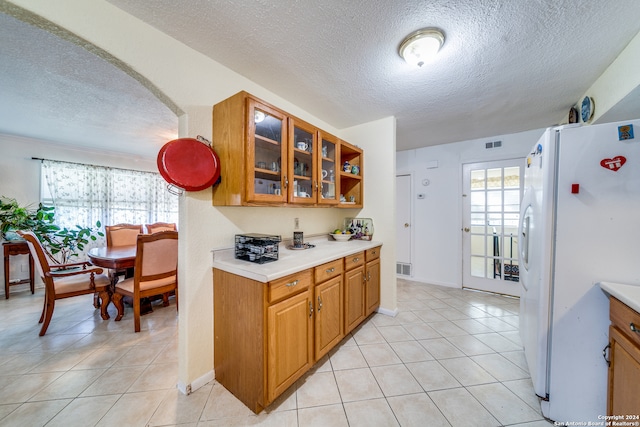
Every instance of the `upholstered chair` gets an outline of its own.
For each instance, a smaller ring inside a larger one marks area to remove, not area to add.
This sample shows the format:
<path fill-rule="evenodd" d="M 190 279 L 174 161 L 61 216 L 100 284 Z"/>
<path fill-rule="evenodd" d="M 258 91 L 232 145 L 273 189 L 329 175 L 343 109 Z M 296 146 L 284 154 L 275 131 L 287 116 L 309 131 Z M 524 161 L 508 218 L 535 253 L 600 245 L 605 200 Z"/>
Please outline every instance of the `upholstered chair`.
<path fill-rule="evenodd" d="M 147 231 L 148 234 L 152 234 L 156 232 L 165 231 L 175 231 L 177 230 L 176 223 L 171 223 L 157 222 L 153 224 L 146 224 L 145 227 Z"/>
<path fill-rule="evenodd" d="M 107 246 L 132 246 L 136 244 L 136 239 L 138 235 L 143 233 L 143 225 L 125 224 L 116 224 L 118 225 L 106 226 L 105 227 Z"/>
<path fill-rule="evenodd" d="M 124 306 L 122 298 L 126 295 L 132 299 L 135 332 L 140 332 L 140 299 L 175 291 L 176 299 L 176 309 L 178 304 L 178 289 L 177 276 L 178 254 L 178 231 L 163 231 L 152 234 L 142 234 L 138 236 L 136 258 L 133 277 L 116 284 L 113 296 L 113 301 L 118 311 L 115 321 L 120 321 L 124 314 Z"/>
<path fill-rule="evenodd" d="M 50 265 L 40 242 L 33 232 L 19 231 L 17 233 L 26 240 L 40 276 L 45 285 L 45 296 L 43 310 L 39 321 L 42 325 L 39 335 L 42 336 L 46 333 L 52 317 L 56 300 L 88 294 L 93 294 L 97 293 L 102 301 L 101 310 L 101 317 L 105 320 L 109 319 L 107 309 L 110 299 L 108 290 L 111 282 L 108 276 L 102 274 L 103 269 L 86 262 Z"/>

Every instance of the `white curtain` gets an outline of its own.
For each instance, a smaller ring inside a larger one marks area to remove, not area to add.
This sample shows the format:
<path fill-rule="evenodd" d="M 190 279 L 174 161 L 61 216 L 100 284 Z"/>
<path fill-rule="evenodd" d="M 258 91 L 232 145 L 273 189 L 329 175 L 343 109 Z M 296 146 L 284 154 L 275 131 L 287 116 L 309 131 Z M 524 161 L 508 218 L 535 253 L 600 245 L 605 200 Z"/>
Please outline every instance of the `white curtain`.
<path fill-rule="evenodd" d="M 46 160 L 42 160 L 43 185 L 41 199 L 43 204 L 55 207 L 56 224 L 62 227 L 74 227 L 78 225 L 95 228 L 96 221 L 101 221 L 103 233 L 104 226 L 122 223 L 141 224 L 160 222 L 178 223 L 178 196 L 168 192 L 166 188 L 167 184 L 158 173 Z M 106 244 L 102 238 L 95 245 L 99 246 Z"/>

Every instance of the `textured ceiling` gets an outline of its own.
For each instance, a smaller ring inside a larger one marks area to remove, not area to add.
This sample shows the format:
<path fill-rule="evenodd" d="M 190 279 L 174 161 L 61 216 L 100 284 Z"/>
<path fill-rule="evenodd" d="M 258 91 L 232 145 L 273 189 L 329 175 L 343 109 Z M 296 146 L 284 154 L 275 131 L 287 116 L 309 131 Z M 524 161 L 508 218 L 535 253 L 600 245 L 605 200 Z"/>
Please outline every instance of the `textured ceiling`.
<path fill-rule="evenodd" d="M 399 150 L 546 127 L 559 122 L 573 103 L 584 93 L 640 30 L 640 2 L 633 0 L 586 1 L 582 0 L 349 0 L 326 0 L 319 2 L 296 0 L 222 0 L 218 1 L 196 0 L 108 0 L 109 2 L 252 80 L 340 129 L 391 115 L 397 116 L 397 146 Z M 102 101 L 124 104 L 118 96 L 122 85 L 131 93 L 133 84 L 120 82 L 115 69 L 102 82 L 82 75 L 84 66 L 57 71 L 70 90 L 88 98 L 77 101 L 90 123 L 96 116 L 91 117 L 94 84 L 98 86 Z M 417 29 L 430 26 L 438 26 L 446 33 L 446 41 L 436 62 L 420 69 L 409 67 L 397 54 L 397 48 L 405 35 Z M 153 115 L 142 114 L 139 130 L 132 121 L 131 132 L 153 133 L 153 126 L 166 130 L 177 122 L 160 111 Z M 37 63 L 37 55 L 25 54 L 30 60 L 21 57 L 18 51 L 16 61 Z M 0 61 L 4 64 L 5 38 L 0 32 Z M 77 117 L 79 112 L 65 111 L 66 117 Z M 115 107 L 105 114 L 109 115 L 119 113 Z M 153 124 L 143 117 L 158 118 Z M 86 132 L 95 135 L 99 127 Z M 5 125 L 0 117 L 0 133 Z"/>
<path fill-rule="evenodd" d="M 10 134 L 51 141 L 69 146 L 124 153 L 147 158 L 156 156 L 159 149 L 168 141 L 177 138 L 178 119 L 176 115 L 138 81 L 110 63 L 77 45 L 5 14 L 0 13 L 0 133 Z"/>

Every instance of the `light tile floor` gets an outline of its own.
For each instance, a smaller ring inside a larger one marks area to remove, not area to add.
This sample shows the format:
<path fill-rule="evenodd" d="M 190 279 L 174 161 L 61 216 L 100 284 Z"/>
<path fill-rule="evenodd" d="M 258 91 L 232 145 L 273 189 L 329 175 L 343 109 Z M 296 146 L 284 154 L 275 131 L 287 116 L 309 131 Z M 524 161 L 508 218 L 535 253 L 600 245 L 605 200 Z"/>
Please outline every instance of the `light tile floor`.
<path fill-rule="evenodd" d="M 134 334 L 130 307 L 121 322 L 103 321 L 91 304 L 91 295 L 57 302 L 52 322 L 45 337 L 38 337 L 42 292 L 12 292 L 10 300 L 0 299 L 0 426 L 253 426 L 258 425 L 303 427 L 374 426 L 513 426 L 548 427 L 551 423 L 544 420 L 528 374 L 518 334 L 518 299 L 424 284 L 398 279 L 398 315 L 394 317 L 377 314 L 371 317 L 258 417 L 215 381 L 206 385 L 189 396 L 182 395 L 177 389 L 177 316 L 173 299 L 169 307 L 154 306 L 154 313 L 142 317 L 142 332 Z M 115 310 L 111 305 L 110 314 L 115 318 Z"/>

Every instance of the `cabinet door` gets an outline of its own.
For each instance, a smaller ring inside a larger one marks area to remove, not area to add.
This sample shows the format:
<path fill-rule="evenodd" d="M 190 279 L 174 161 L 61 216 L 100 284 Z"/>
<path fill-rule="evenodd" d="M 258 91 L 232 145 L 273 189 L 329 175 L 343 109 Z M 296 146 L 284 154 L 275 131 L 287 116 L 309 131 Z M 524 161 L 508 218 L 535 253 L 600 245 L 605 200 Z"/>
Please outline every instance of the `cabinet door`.
<path fill-rule="evenodd" d="M 290 160 L 289 169 L 289 175 L 293 177 L 293 181 L 288 193 L 289 201 L 296 204 L 315 204 L 318 198 L 317 159 L 317 129 L 309 124 L 296 119 L 291 118 L 289 121 L 289 146 L 288 151 Z"/>
<path fill-rule="evenodd" d="M 365 297 L 364 274 L 364 266 L 359 266 L 345 273 L 345 329 L 344 333 L 347 334 L 361 322 L 365 319 Z"/>
<path fill-rule="evenodd" d="M 340 142 L 338 138 L 326 133 L 319 131 L 318 138 L 319 150 L 317 167 L 319 176 L 320 188 L 318 203 L 326 205 L 335 205 L 339 203 L 340 197 L 339 177 L 341 169 L 340 161 Z"/>
<path fill-rule="evenodd" d="M 315 360 L 319 360 L 332 348 L 339 343 L 343 336 L 343 298 L 342 275 L 315 286 L 315 305 L 316 309 L 315 326 Z"/>
<path fill-rule="evenodd" d="M 608 415 L 638 415 L 640 410 L 640 405 L 638 396 L 640 396 L 640 348 L 621 333 L 617 327 L 611 326 L 609 331 L 611 348 L 611 362 L 609 370 Z M 630 422 L 636 422 L 639 420 L 634 420 Z"/>
<path fill-rule="evenodd" d="M 305 372 L 309 369 L 313 362 L 313 343 L 312 339 L 313 329 L 312 319 L 313 315 L 313 307 L 309 292 L 305 292 L 268 307 L 267 314 L 268 353 L 267 358 L 268 372 L 267 376 L 268 404 L 272 401 L 292 384 Z"/>
<path fill-rule="evenodd" d="M 286 202 L 286 189 L 288 184 L 287 167 L 287 122 L 285 114 L 253 99 L 248 97 L 247 106 L 247 139 L 246 174 L 245 178 L 246 184 L 246 201 L 253 202 L 282 203 Z"/>
<path fill-rule="evenodd" d="M 375 311 L 380 306 L 380 259 L 378 258 L 366 264 L 366 290 L 365 294 L 366 302 L 366 314 L 367 316 Z"/>

